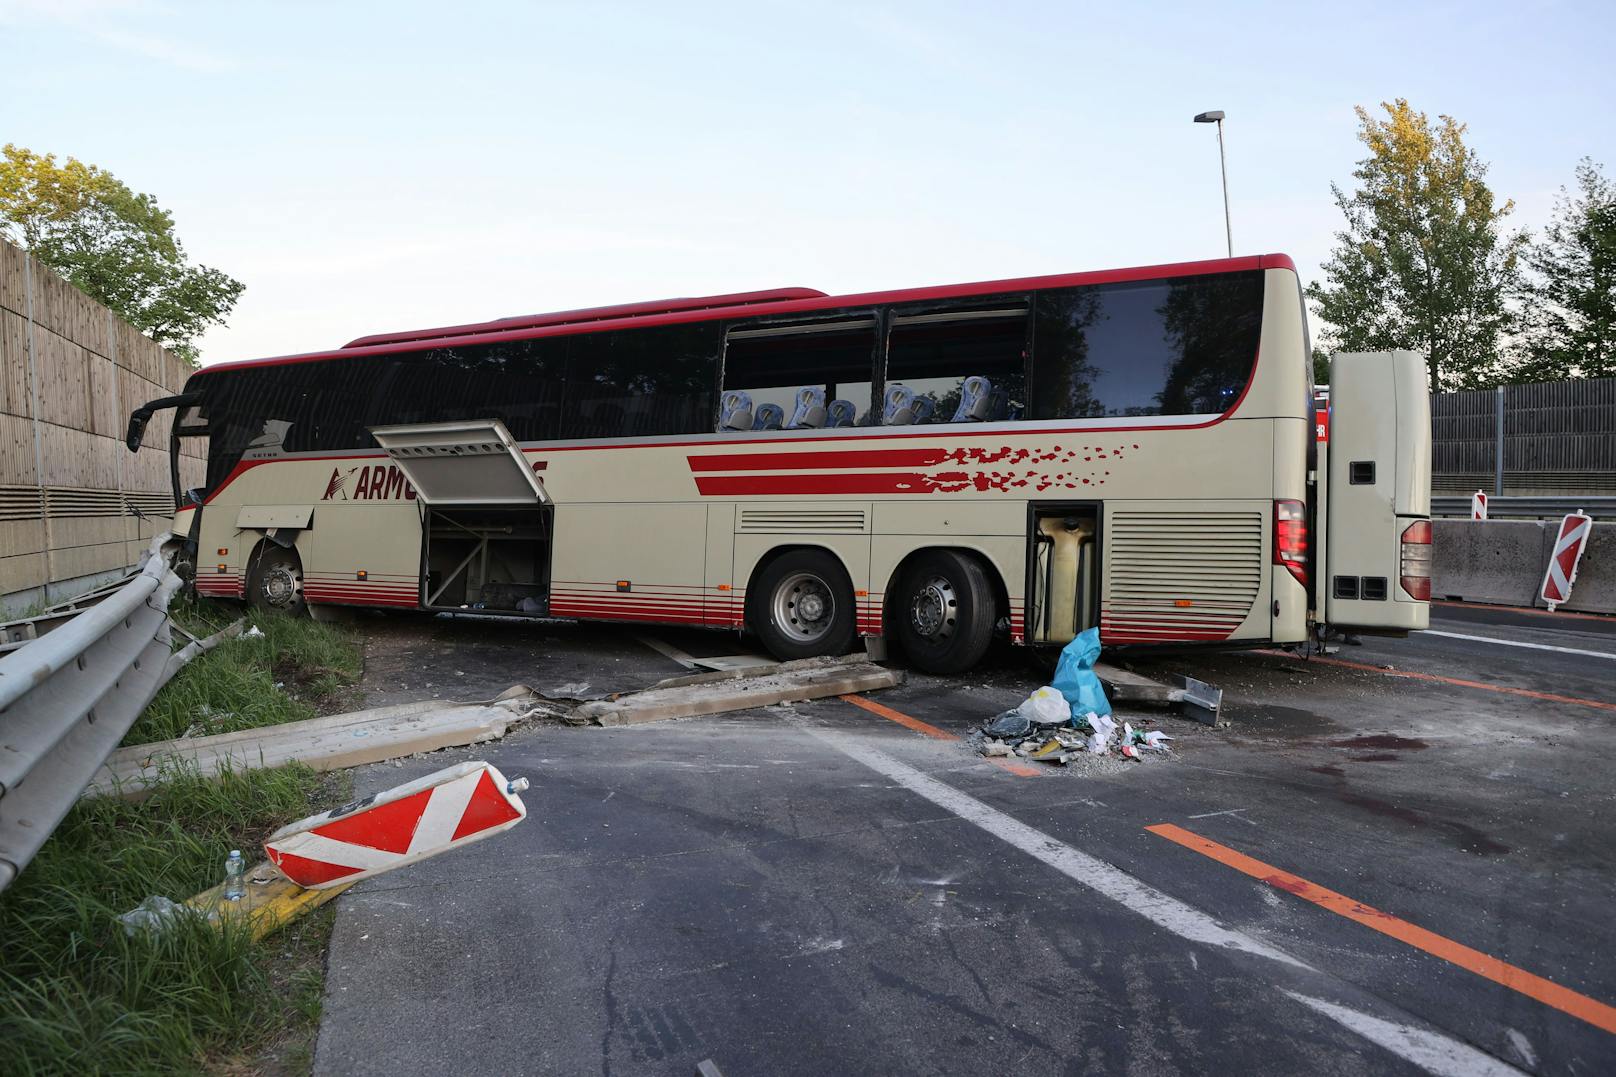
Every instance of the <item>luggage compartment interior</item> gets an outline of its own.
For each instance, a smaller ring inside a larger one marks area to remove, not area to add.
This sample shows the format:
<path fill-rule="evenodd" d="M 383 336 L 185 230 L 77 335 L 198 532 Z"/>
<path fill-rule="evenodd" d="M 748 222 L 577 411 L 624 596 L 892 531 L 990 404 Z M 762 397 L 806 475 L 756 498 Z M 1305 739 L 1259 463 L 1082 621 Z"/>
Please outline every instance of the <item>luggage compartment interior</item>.
<path fill-rule="evenodd" d="M 1098 622 L 1099 554 L 1099 505 L 1090 502 L 1031 505 L 1029 532 L 1029 571 L 1026 634 L 1026 643 L 1062 645 Z"/>
<path fill-rule="evenodd" d="M 462 507 L 427 510 L 423 555 L 426 584 L 425 607 L 433 609 L 475 609 L 534 616 L 547 615 L 553 508 L 547 505 L 515 509 Z"/>

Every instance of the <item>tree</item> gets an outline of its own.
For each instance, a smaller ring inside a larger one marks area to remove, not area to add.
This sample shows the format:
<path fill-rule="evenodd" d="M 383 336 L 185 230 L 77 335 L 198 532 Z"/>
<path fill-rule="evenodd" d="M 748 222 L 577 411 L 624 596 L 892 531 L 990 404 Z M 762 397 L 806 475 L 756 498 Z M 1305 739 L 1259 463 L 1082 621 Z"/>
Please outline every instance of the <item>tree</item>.
<path fill-rule="evenodd" d="M 1335 199 L 1348 223 L 1324 268 L 1325 283 L 1313 282 L 1307 290 L 1329 327 L 1326 340 L 1336 348 L 1355 351 L 1406 348 L 1425 353 L 1432 391 L 1490 386 L 1502 376 L 1497 341 L 1512 323 L 1507 301 L 1519 277 L 1518 256 L 1525 237 L 1501 232 L 1501 223 L 1514 207 L 1510 201 L 1499 207 L 1483 180 L 1486 168 L 1463 143 L 1466 127 L 1444 114 L 1435 128 L 1403 98 L 1382 106 L 1387 118 L 1379 121 L 1359 107 L 1360 137 L 1370 151 L 1353 173 L 1360 186 L 1350 196 L 1332 184 Z"/>
<path fill-rule="evenodd" d="M 1524 361 L 1514 374 L 1521 380 L 1554 380 L 1563 378 L 1616 376 L 1616 187 L 1592 160 L 1585 157 L 1576 168 L 1577 194 L 1571 195 L 1562 186 L 1553 217 L 1540 241 L 1528 247 L 1525 260 L 1533 275 L 1524 288 Z"/>
<path fill-rule="evenodd" d="M 194 363 L 196 359 L 195 338 L 210 326 L 223 323 L 245 286 L 217 269 L 190 264 L 174 232 L 173 218 L 151 195 L 138 194 L 104 170 L 69 157 L 64 164 L 8 143 L 0 156 L 0 235 L 20 244 L 86 294 L 109 307 L 123 319 Z"/>

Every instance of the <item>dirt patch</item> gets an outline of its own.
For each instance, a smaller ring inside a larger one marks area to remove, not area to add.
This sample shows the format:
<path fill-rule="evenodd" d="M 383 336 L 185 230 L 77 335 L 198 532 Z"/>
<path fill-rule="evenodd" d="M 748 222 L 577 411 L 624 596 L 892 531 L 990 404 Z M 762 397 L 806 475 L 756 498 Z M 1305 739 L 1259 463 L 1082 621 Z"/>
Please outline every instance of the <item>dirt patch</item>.
<path fill-rule="evenodd" d="M 1467 824 L 1435 817 L 1376 798 L 1342 791 L 1336 795 L 1342 802 L 1362 809 L 1378 816 L 1395 819 L 1423 829 L 1446 830 L 1461 850 L 1485 856 L 1502 855 L 1511 852 L 1511 847 L 1489 838 L 1478 829 Z"/>
<path fill-rule="evenodd" d="M 1374 749 L 1395 750 L 1421 750 L 1429 747 L 1428 743 L 1421 740 L 1389 734 L 1376 734 L 1351 737 L 1327 742 L 1330 747 L 1352 750 L 1370 750 Z"/>

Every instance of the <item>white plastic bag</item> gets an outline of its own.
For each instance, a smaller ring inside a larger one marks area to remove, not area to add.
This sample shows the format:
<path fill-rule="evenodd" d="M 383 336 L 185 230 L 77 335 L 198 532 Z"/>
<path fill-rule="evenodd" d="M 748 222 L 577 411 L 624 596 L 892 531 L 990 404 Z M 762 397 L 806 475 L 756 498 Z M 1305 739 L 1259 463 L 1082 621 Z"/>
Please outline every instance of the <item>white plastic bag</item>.
<path fill-rule="evenodd" d="M 1047 726 L 1067 724 L 1070 720 L 1071 714 L 1070 707 L 1061 693 L 1052 687 L 1046 686 L 1036 691 L 1018 707 L 1018 712 L 1034 724 Z"/>

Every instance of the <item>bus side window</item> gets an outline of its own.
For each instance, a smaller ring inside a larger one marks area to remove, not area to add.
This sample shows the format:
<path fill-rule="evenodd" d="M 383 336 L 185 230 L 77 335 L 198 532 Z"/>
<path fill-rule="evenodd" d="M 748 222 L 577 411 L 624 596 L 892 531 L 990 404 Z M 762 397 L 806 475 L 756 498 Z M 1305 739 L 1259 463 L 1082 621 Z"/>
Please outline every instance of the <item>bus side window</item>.
<path fill-rule="evenodd" d="M 562 438 L 610 438 L 628 436 L 660 436 L 710 431 L 716 407 L 712 386 L 719 342 L 718 324 L 708 322 L 581 334 L 568 337 L 565 403 L 561 416 Z"/>
<path fill-rule="evenodd" d="M 889 425 L 956 423 L 994 421 L 1017 417 L 1023 407 L 1028 308 L 1026 296 L 1009 296 L 987 301 L 976 300 L 969 308 L 897 308 L 893 313 L 887 365 L 887 385 L 901 384 L 913 393 L 913 405 L 885 419 Z"/>
<path fill-rule="evenodd" d="M 1231 408 L 1251 378 L 1262 324 L 1263 271 L 1255 270 L 1158 280 L 1047 290 L 1036 298 L 1031 415 L 1033 419 L 1218 414 Z"/>
<path fill-rule="evenodd" d="M 789 325 L 739 324 L 730 330 L 724 359 L 723 392 L 745 391 L 754 405 L 753 430 L 804 429 L 868 425 L 870 421 L 873 359 L 876 340 L 874 316 L 856 313 Z"/>

